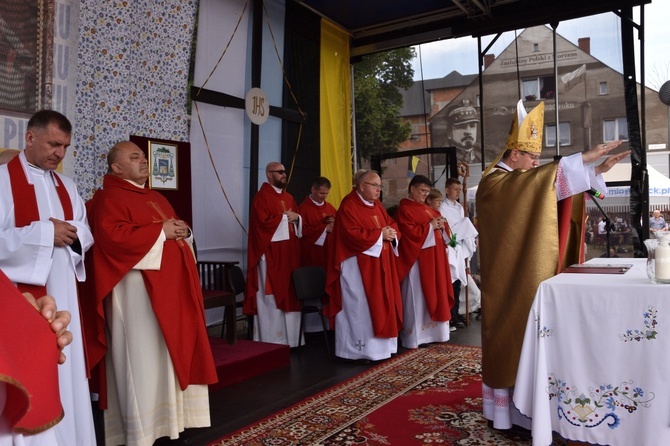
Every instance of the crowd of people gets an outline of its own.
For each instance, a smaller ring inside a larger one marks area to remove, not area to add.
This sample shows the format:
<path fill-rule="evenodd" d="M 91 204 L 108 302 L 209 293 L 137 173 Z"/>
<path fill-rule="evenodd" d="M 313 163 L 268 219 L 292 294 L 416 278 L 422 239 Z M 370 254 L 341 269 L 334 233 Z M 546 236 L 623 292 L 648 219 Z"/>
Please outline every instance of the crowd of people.
<path fill-rule="evenodd" d="M 588 215 L 584 241 L 588 247 L 587 259 L 594 257 L 624 257 L 632 255 L 633 241 L 636 236 L 634 227 L 630 224 L 630 212 L 608 212 L 607 218 L 598 210 L 591 210 Z M 669 227 L 663 211 L 659 209 L 653 209 L 648 219 L 649 234 L 650 238 L 659 238 L 667 232 Z M 641 217 L 639 226 L 643 226 L 643 222 Z M 609 243 L 609 254 L 606 248 Z"/>
<path fill-rule="evenodd" d="M 447 180 L 443 196 L 426 176 L 416 175 L 410 180 L 407 194 L 391 217 L 380 201 L 382 183 L 378 172 L 363 169 L 355 173 L 352 189 L 336 207 L 326 201 L 332 184 L 322 176 L 312 182 L 310 193 L 299 206 L 287 190 L 287 171 L 279 161 L 266 166 L 266 179 L 250 205 L 244 313 L 253 316 L 253 340 L 296 346 L 300 344 L 300 307 L 290 275 L 302 265 L 325 268 L 327 303 L 324 310 L 335 333 L 335 355 L 346 361 L 366 362 L 388 359 L 402 347 L 417 348 L 448 341 L 452 330 L 466 327 L 459 311 L 460 290 L 469 280 L 468 262 L 479 248 L 482 292 L 482 354 L 484 414 L 496 429 L 528 424 L 510 403 L 528 310 L 540 282 L 583 259 L 583 192 L 595 187 L 604 190 L 602 175 L 630 152 L 610 154 L 621 142 L 601 144 L 587 151 L 539 167 L 544 112 L 542 103 L 528 114 L 520 101 L 505 149 L 485 171 L 477 193 L 479 227 L 475 228 L 459 202 L 463 187 L 455 177 Z M 57 334 L 57 343 L 48 343 L 41 371 L 54 385 L 37 388 L 30 403 L 41 409 L 25 412 L 25 398 L 11 386 L 0 386 L 0 438 L 24 444 L 96 445 L 91 398 L 104 410 L 104 433 L 106 445 L 150 445 L 159 437 L 177 438 L 185 428 L 210 426 L 208 388 L 217 378 L 205 324 L 203 303 L 191 230 L 162 195 L 146 186 L 150 173 L 145 153 L 131 141 L 120 141 L 108 153 L 103 187 L 85 204 L 71 179 L 56 171 L 70 144 L 72 126 L 64 115 L 44 109 L 34 114 L 26 126 L 26 148 L 0 167 L 0 187 L 9 193 L 0 194 L 0 264 L 2 293 L 24 294 L 43 315 L 21 328 Z M 0 360 L 2 381 L 31 385 L 32 363 L 22 369 Z M 36 349 L 44 347 L 43 336 L 25 337 Z M 23 297 L 13 296 L 16 306 L 25 305 Z M 538 226 L 536 215 L 543 215 L 544 224 Z"/>

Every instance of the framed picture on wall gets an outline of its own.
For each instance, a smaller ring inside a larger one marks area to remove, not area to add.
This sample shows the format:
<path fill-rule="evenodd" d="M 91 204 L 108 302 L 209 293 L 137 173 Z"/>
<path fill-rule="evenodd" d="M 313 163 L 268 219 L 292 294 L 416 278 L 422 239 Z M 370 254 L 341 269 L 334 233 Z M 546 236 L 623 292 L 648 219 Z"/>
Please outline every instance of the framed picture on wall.
<path fill-rule="evenodd" d="M 177 156 L 178 146 L 175 144 L 169 144 L 161 142 L 149 140 L 149 147 L 148 149 L 149 157 L 148 161 L 150 171 L 149 182 L 150 189 L 178 190 L 178 169 Z"/>
<path fill-rule="evenodd" d="M 41 108 L 52 108 L 52 84 L 54 60 L 54 52 L 45 50 L 54 48 L 54 0 L 2 0 L 2 8 L 0 8 L 0 114 L 7 115 L 28 117 Z"/>

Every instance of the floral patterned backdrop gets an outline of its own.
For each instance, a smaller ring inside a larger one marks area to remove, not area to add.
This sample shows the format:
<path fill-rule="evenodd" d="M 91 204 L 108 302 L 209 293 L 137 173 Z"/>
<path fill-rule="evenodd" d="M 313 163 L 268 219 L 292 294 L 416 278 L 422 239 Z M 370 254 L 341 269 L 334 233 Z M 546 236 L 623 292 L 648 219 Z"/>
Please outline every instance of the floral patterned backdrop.
<path fill-rule="evenodd" d="M 75 128 L 72 144 L 73 168 L 71 173 L 84 199 L 88 199 L 101 184 L 106 168 L 106 153 L 118 141 L 127 139 L 132 134 L 146 137 L 182 141 L 188 140 L 187 88 L 191 43 L 198 0 L 138 0 L 116 1 L 82 0 L 80 6 L 75 115 L 71 117 Z"/>

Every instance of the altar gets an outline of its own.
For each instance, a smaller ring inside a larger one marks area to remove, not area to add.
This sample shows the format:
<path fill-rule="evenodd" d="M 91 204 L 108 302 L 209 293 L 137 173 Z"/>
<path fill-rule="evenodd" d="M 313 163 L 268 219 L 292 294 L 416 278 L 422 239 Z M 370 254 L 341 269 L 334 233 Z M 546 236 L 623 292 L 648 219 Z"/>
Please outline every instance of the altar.
<path fill-rule="evenodd" d="M 616 258 L 598 258 L 588 262 L 598 264 L 633 264 L 625 274 L 599 274 L 563 273 L 541 283 L 529 314 L 513 398 L 514 404 L 523 414 L 532 418 L 533 445 L 551 445 L 553 431 L 570 440 L 615 446 L 670 445 L 670 285 L 651 284 L 646 273 L 646 259 Z"/>

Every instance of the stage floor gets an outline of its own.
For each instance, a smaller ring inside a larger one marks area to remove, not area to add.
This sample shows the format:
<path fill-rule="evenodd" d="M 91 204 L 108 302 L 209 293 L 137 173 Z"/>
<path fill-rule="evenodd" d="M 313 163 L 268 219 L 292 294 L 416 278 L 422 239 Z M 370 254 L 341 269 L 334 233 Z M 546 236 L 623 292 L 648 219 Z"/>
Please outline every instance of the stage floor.
<path fill-rule="evenodd" d="M 375 364 L 353 364 L 335 360 L 329 362 L 322 333 L 307 334 L 307 346 L 291 349 L 291 365 L 214 391 L 210 393 L 210 406 L 212 427 L 204 429 L 187 429 L 178 440 L 160 439 L 155 445 L 204 445 L 227 434 L 261 419 L 345 380 L 369 368 Z M 471 326 L 451 333 L 451 342 L 460 345 L 481 346 L 480 322 L 471 317 Z"/>

